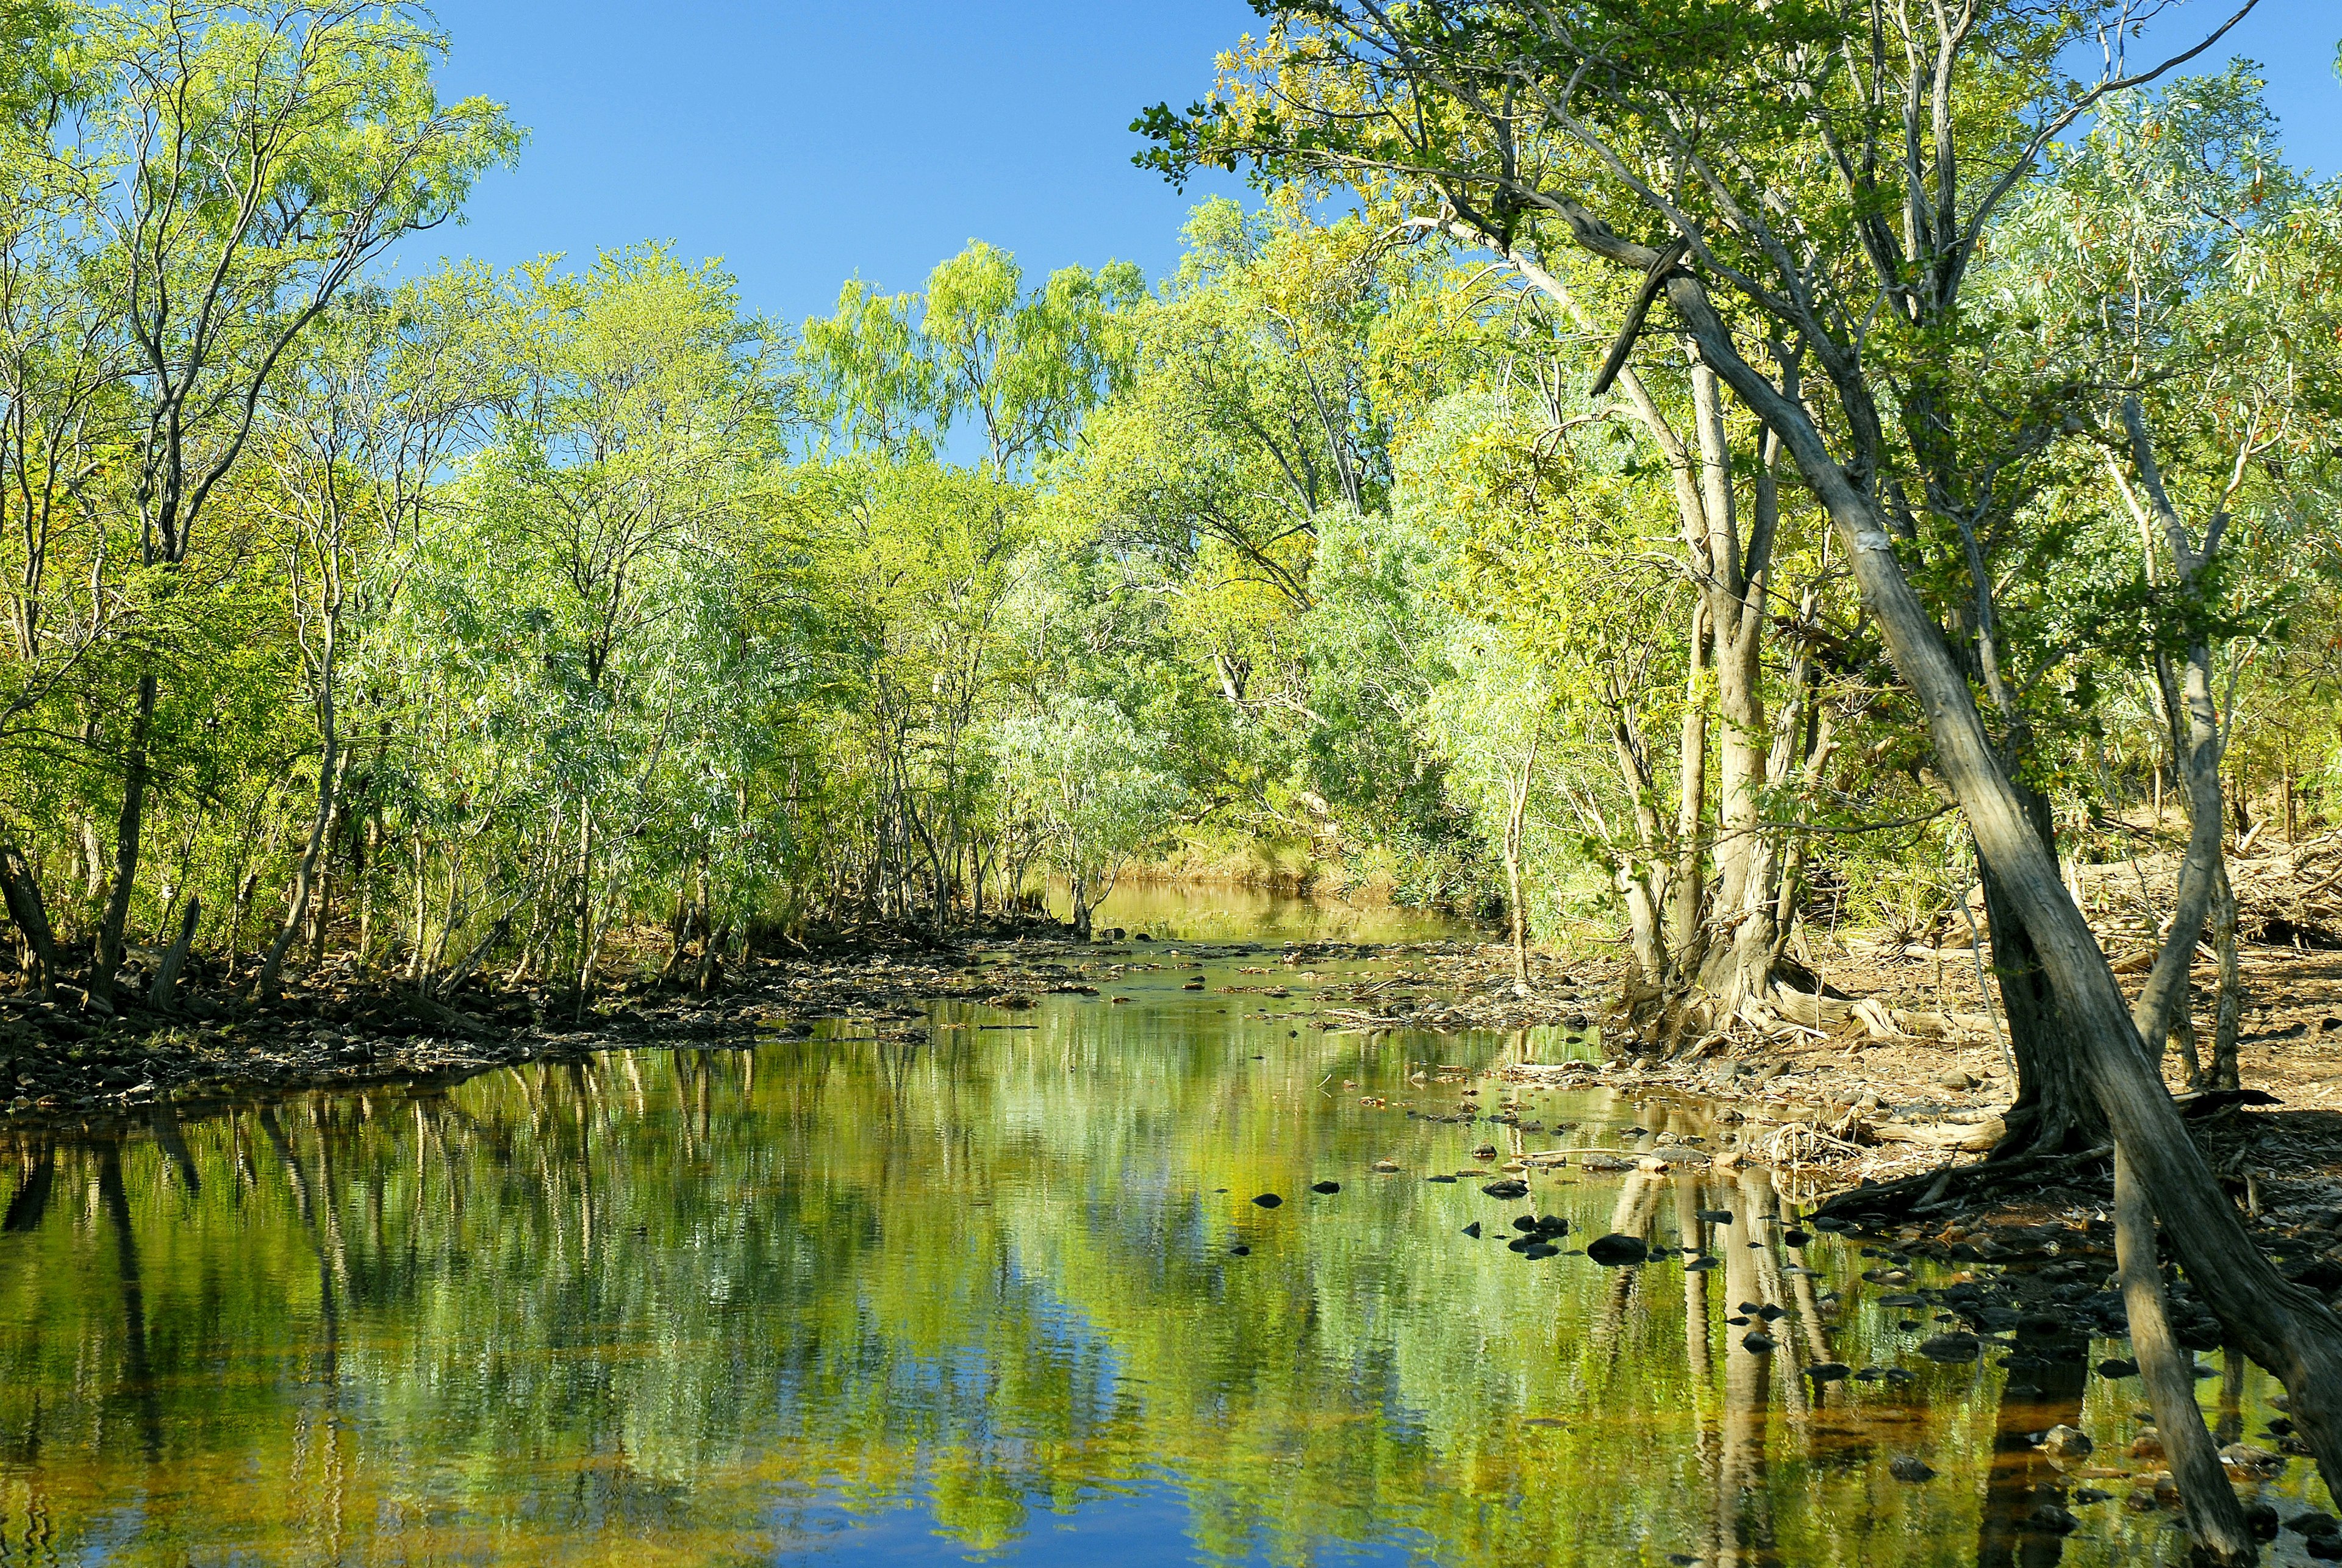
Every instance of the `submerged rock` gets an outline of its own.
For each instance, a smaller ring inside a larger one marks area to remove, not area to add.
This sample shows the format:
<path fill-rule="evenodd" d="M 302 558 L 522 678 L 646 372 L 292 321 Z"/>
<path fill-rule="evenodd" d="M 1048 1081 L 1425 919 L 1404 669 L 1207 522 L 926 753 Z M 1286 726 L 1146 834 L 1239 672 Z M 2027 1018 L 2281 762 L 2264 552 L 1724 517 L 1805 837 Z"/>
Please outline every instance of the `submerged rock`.
<path fill-rule="evenodd" d="M 1619 1234 L 1607 1234 L 1591 1241 L 1585 1250 L 1589 1260 L 1602 1266 L 1623 1266 L 1641 1263 L 1648 1257 L 1648 1247 L 1640 1238 Z"/>
<path fill-rule="evenodd" d="M 1284 1200 L 1277 1193 L 1266 1193 L 1256 1196 L 1250 1201 L 1256 1205 L 1264 1208 L 1272 1209 L 1281 1206 Z"/>
<path fill-rule="evenodd" d="M 1938 1473 L 1917 1456 L 1898 1456 L 1890 1460 L 1888 1467 L 1890 1474 L 1896 1479 L 1908 1483 L 1922 1483 L 1934 1479 Z"/>
<path fill-rule="evenodd" d="M 1982 1344 L 1977 1336 L 1961 1331 L 1931 1337 L 1917 1347 L 1918 1353 L 1932 1360 L 1943 1363 L 1966 1363 L 1977 1361 L 1981 1356 Z"/>

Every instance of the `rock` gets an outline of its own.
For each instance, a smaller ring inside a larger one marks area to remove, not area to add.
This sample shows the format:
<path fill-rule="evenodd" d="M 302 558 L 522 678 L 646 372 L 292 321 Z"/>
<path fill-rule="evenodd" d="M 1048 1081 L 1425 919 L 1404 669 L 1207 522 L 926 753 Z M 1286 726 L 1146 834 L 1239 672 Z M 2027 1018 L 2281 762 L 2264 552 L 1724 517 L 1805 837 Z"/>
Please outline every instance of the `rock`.
<path fill-rule="evenodd" d="M 1937 1473 L 1923 1461 L 1914 1456 L 1897 1456 L 1889 1461 L 1889 1473 L 1896 1479 L 1908 1483 L 1923 1483 L 1935 1478 Z"/>
<path fill-rule="evenodd" d="M 1742 1338 L 1741 1343 L 1744 1349 L 1753 1353 L 1761 1354 L 1768 1353 L 1777 1348 L 1777 1342 L 1761 1331 L 1753 1331 Z"/>
<path fill-rule="evenodd" d="M 1493 1144 L 1483 1144 L 1473 1149 L 1470 1155 L 1476 1160 L 1494 1160 L 1499 1152 Z"/>
<path fill-rule="evenodd" d="M 2063 1507 L 2054 1503 L 2046 1503 L 2034 1509 L 2026 1521 L 2027 1527 L 2034 1532 L 2062 1536 L 2072 1533 L 2079 1527 L 2080 1522 L 2077 1517 Z"/>
<path fill-rule="evenodd" d="M 2070 1500 L 2075 1505 L 2089 1505 L 2111 1500 L 2113 1493 L 2096 1488 L 2086 1487 L 2076 1490 Z"/>
<path fill-rule="evenodd" d="M 1484 1186 L 1481 1191 L 1488 1196 L 1507 1200 L 1519 1198 L 1526 1195 L 1528 1189 L 1526 1183 L 1513 1180 L 1501 1180 Z"/>
<path fill-rule="evenodd" d="M 1941 1087 L 1956 1092 L 1965 1092 L 1976 1086 L 1977 1081 L 1964 1069 L 1956 1068 L 1946 1072 L 1940 1075 L 1937 1082 Z"/>
<path fill-rule="evenodd" d="M 1939 1363 L 1970 1363 L 1978 1360 L 1981 1354 L 1981 1341 L 1975 1335 L 1962 1331 L 1933 1336 L 1917 1347 L 1919 1354 Z"/>
<path fill-rule="evenodd" d="M 1462 1228 L 1462 1233 L 1477 1240 L 1483 1233 L 1483 1228 L 1480 1222 L 1476 1221 Z"/>
<path fill-rule="evenodd" d="M 1729 1225 L 1735 1222 L 1735 1215 L 1729 1211 L 1709 1209 L 1696 1211 L 1696 1217 L 1703 1222 L 1722 1225 Z"/>
<path fill-rule="evenodd" d="M 2342 1535 L 2342 1523 L 2338 1523 L 2334 1516 L 2321 1512 L 2309 1511 L 2285 1521 L 2284 1529 L 2308 1537 Z"/>
<path fill-rule="evenodd" d="M 1240 1243 L 1230 1247 L 1230 1253 L 1234 1255 L 1243 1256 L 1250 1253 L 1249 1247 Z"/>
<path fill-rule="evenodd" d="M 2099 1363 L 2097 1369 L 2101 1375 L 2109 1379 L 2124 1379 L 2138 1375 L 2138 1367 L 2135 1360 L 2121 1358 L 2110 1358 Z"/>
<path fill-rule="evenodd" d="M 1588 1243 L 1585 1253 L 1590 1261 L 1606 1267 L 1638 1264 L 1646 1261 L 1649 1252 L 1645 1243 L 1638 1238 L 1621 1234 L 1606 1234 Z"/>
<path fill-rule="evenodd" d="M 2166 1451 L 2157 1433 L 2147 1433 L 2135 1437 L 2127 1449 L 2127 1456 L 2133 1459 L 2147 1460 L 2160 1460 L 2166 1457 Z"/>
<path fill-rule="evenodd" d="M 2265 1502 L 2255 1502 L 2245 1508 L 2245 1520 L 2249 1532 L 2258 1541 L 2269 1541 L 2275 1539 L 2279 1532 L 2278 1515 L 2275 1507 Z"/>
<path fill-rule="evenodd" d="M 1672 1168 L 1665 1159 L 1646 1156 L 1635 1162 L 1636 1169 L 1645 1174 L 1665 1174 Z"/>
<path fill-rule="evenodd" d="M 1800 1248 L 1807 1244 L 1813 1239 L 1809 1233 L 1800 1229 L 1792 1228 L 1784 1232 L 1783 1238 L 1786 1244 L 1794 1248 Z"/>
<path fill-rule="evenodd" d="M 2086 1433 L 2071 1426 L 2061 1423 L 2049 1429 L 2042 1437 L 2039 1446 L 2052 1456 L 2062 1459 L 2079 1459 L 2092 1453 L 2094 1447 L 2092 1441 Z"/>
<path fill-rule="evenodd" d="M 2305 1538 L 2305 1554 L 2315 1560 L 2332 1561 L 2342 1561 L 2342 1535 L 2323 1535 Z"/>
<path fill-rule="evenodd" d="M 1310 1190 L 1317 1194 L 1330 1194 L 1337 1193 L 1342 1189 L 1339 1182 L 1327 1180 L 1314 1183 Z"/>
<path fill-rule="evenodd" d="M 1396 1162 L 1386 1160 L 1376 1162 L 1371 1168 L 1373 1172 L 1379 1174 L 1396 1174 L 1401 1168 Z"/>
<path fill-rule="evenodd" d="M 1818 1385 L 1843 1380 L 1851 1375 L 1853 1369 L 1847 1363 L 1833 1362 L 1813 1363 L 1806 1369 L 1805 1375 Z"/>
<path fill-rule="evenodd" d="M 2226 1445 L 2219 1450 L 2220 1460 L 2230 1467 L 2259 1474 L 2272 1474 L 2283 1469 L 2287 1463 L 2285 1456 L 2248 1444 L 2237 1443 Z"/>
<path fill-rule="evenodd" d="M 1278 1194 L 1269 1193 L 1257 1195 L 1251 1200 L 1256 1205 L 1267 1209 L 1273 1209 L 1281 1206 L 1284 1200 Z"/>

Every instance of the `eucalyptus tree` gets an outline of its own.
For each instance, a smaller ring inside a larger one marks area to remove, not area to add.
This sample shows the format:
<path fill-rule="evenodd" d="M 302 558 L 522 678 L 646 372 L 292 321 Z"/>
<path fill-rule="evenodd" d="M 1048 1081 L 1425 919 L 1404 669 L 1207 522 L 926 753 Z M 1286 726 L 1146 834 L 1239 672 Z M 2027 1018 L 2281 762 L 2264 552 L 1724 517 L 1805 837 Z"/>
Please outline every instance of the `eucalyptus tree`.
<path fill-rule="evenodd" d="M 452 217 L 478 174 L 512 155 L 518 136 L 498 106 L 478 98 L 443 105 L 431 79 L 445 45 L 412 7 L 364 5 L 353 0 L 268 0 L 250 5 L 172 0 L 146 12 L 89 11 L 77 17 L 78 45 L 91 58 L 89 90 L 57 132 L 104 180 L 103 198 L 81 217 L 103 243 L 87 276 L 120 342 L 129 450 L 125 465 L 135 569 L 156 580 L 146 592 L 164 594 L 195 552 L 207 510 L 246 451 L 268 384 L 289 351 L 368 264 L 401 237 Z M 147 656 L 109 745 L 120 754 L 123 782 L 109 893 L 100 925 L 92 992 L 110 992 L 138 867 L 158 685 L 157 655 Z"/>
<path fill-rule="evenodd" d="M 1139 275 L 1130 264 L 1112 263 L 1098 270 L 1066 267 L 1029 291 L 1013 255 L 974 240 L 963 252 L 935 267 L 922 293 L 882 295 L 857 279 L 844 285 L 836 314 L 805 323 L 801 345 L 817 452 L 878 451 L 902 460 L 941 455 L 954 429 L 974 425 L 982 444 L 981 463 L 1006 480 L 1027 480 L 1037 463 L 1069 446 L 1086 412 L 1122 381 L 1130 354 L 1127 316 L 1143 294 Z"/>
<path fill-rule="evenodd" d="M 2058 154 L 2053 172 L 2004 225 L 1986 280 L 2008 293 L 2001 313 L 2034 329 L 2018 335 L 2019 351 L 2053 358 L 2075 385 L 2089 388 L 2099 454 L 2071 483 L 2099 488 L 2117 539 L 2127 534 L 2135 568 L 2115 617 L 2127 621 L 2161 718 L 2159 728 L 2192 824 L 2179 879 L 2177 928 L 2196 932 L 2211 913 L 2222 966 L 2210 1083 L 2236 1088 L 2237 904 L 2227 870 L 2223 766 L 2239 714 L 2220 713 L 2219 689 L 2237 689 L 2228 670 L 2257 654 L 2277 622 L 2264 577 L 2271 542 L 2297 534 L 2290 498 L 2330 464 L 2336 314 L 2326 282 L 2334 275 L 2342 194 L 2315 187 L 2285 165 L 2258 83 L 2240 63 L 2222 73 L 2112 98 L 2090 135 Z M 2153 1048 L 2185 1017 L 2191 953 L 2166 946 L 2140 1004 L 2143 1033 Z"/>
<path fill-rule="evenodd" d="M 345 742 L 344 670 L 349 643 L 379 634 L 417 557 L 448 464 L 499 389 L 499 372 L 482 363 L 475 315 L 491 301 L 485 274 L 469 267 L 387 293 L 365 289 L 343 297 L 288 363 L 266 407 L 256 451 L 266 476 L 255 486 L 255 506 L 275 514 L 284 587 L 317 744 L 315 803 L 282 920 L 255 977 L 261 996 L 275 993 L 286 954 L 305 922 L 322 941 L 329 912 L 312 908 L 329 836 L 344 813 L 343 781 L 351 765 Z"/>
<path fill-rule="evenodd" d="M 1184 792 L 1161 755 L 1160 744 L 1139 730 L 1121 709 L 1104 700 L 1075 696 L 1053 702 L 1044 713 L 1010 717 L 997 726 L 991 743 L 1020 803 L 1029 811 L 1053 864 L 1068 882 L 1074 931 L 1086 941 L 1092 932 L 1092 910 L 1110 893 L 1123 867 L 1162 837 L 1177 810 Z"/>
<path fill-rule="evenodd" d="M 464 479 L 473 582 L 466 590 L 491 628 L 535 648 L 519 722 L 532 736 L 526 763 L 542 775 L 552 811 L 516 824 L 523 849 L 517 904 L 528 912 L 522 961 L 586 990 L 612 919 L 623 909 L 634 845 L 662 804 L 653 784 L 668 747 L 683 740 L 690 691 L 712 674 L 698 659 L 706 611 L 696 597 L 746 521 L 746 508 L 779 442 L 787 403 L 768 329 L 740 312 L 730 279 L 710 264 L 689 268 L 656 245 L 605 254 L 581 273 L 559 273 L 551 260 L 525 265 L 505 279 L 490 335 L 511 378 L 494 412 L 494 433 Z M 503 582 L 482 574 L 499 557 L 521 568 Z"/>
<path fill-rule="evenodd" d="M 1624 9 L 1591 4 L 1382 5 L 1378 0 L 1263 1 L 1266 35 L 1231 64 L 1216 100 L 1183 115 L 1160 106 L 1140 123 L 1157 139 L 1152 159 L 1175 175 L 1205 164 L 1252 166 L 1266 177 L 1397 188 L 1426 219 L 1454 224 L 1507 255 L 1541 242 L 1639 279 L 1636 307 L 1662 299 L 1706 365 L 1770 433 L 1828 518 L 1868 611 L 1927 717 L 1936 770 L 1963 811 L 1997 894 L 1996 954 L 2026 996 L 2020 1099 L 1987 1180 L 2005 1180 L 2108 1126 L 2181 1260 L 2238 1343 L 2284 1378 L 2328 1477 L 2342 1478 L 2342 1322 L 2257 1251 L 2180 1123 L 2106 957 L 2068 891 L 2013 762 L 2022 752 L 2022 714 L 1993 690 L 1995 581 L 1976 545 L 2020 485 L 2013 471 L 2056 442 L 2079 413 L 2062 385 L 1995 387 L 1989 403 L 1966 397 L 1967 287 L 1981 245 L 2048 146 L 2116 92 L 2142 84 L 2213 45 L 2234 15 L 2178 57 L 2134 68 L 2128 35 L 2153 0 L 2059 0 L 2058 4 L 1764 9 L 1687 0 Z M 1966 563 L 1964 594 L 1931 607 L 1920 586 L 1952 578 Z M 1969 684 L 1980 673 L 2004 733 L 1996 735 Z M 2166 951 L 2192 949 L 2201 929 L 2174 928 Z"/>

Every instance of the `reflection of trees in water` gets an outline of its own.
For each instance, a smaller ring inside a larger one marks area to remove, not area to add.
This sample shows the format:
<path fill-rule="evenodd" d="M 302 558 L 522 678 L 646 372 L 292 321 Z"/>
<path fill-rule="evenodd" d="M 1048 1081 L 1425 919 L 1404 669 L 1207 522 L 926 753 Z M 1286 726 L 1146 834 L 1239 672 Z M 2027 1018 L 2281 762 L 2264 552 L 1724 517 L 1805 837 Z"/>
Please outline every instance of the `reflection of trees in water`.
<path fill-rule="evenodd" d="M 1814 1560 L 1818 1543 L 1872 1540 L 1862 1477 L 1817 1461 L 1847 1420 L 1798 1374 L 1830 1351 L 1811 1280 L 1791 1272 L 1763 1173 L 1538 1187 L 1583 1236 L 1610 1227 L 1710 1249 L 1723 1266 L 1681 1275 L 1520 1258 L 1454 1234 L 1463 1214 L 1506 1223 L 1513 1210 L 1461 1187 L 1345 1177 L 1345 1193 L 1313 1209 L 1306 1180 L 1355 1169 L 1398 1138 L 1478 1136 L 1335 1115 L 1312 1091 L 1326 1064 L 1276 1060 L 1276 1027 L 1233 1042 L 1223 1023 L 1140 1028 L 1103 1012 L 1034 1016 L 1034 1030 L 776 1046 L 758 1057 L 676 1050 L 515 1070 L 440 1094 L 322 1097 L 148 1131 L 121 1146 L 32 1151 L 9 1173 L 8 1213 L 31 1215 L 0 1252 L 0 1432 L 36 1469 L 0 1486 L 0 1536 L 22 1535 L 38 1487 L 43 1528 L 69 1542 L 133 1489 L 157 1533 L 284 1543 L 330 1559 L 392 1528 L 424 1532 L 441 1553 L 586 1558 L 652 1530 L 685 1556 L 736 1553 L 828 1499 L 876 1512 L 916 1497 L 966 1547 L 1001 1547 L 1033 1529 L 1032 1513 L 1170 1476 L 1206 1554 L 1303 1562 L 1329 1542 L 1418 1529 L 1436 1561 L 1604 1560 L 1644 1539 L 1740 1568 Z M 95 1366 L 155 1402 L 153 1440 L 137 1442 L 66 1399 Z M 1745 1301 L 1782 1307 L 1772 1356 L 1751 1355 L 1721 1321 Z M 1964 1539 L 1975 1503 L 1943 1486 L 1907 1506 L 1957 1513 Z M 1902 1563 L 1912 1531 L 1882 1524 L 1868 1562 Z M 1264 1189 L 1291 1200 L 1273 1216 L 1244 1202 Z M 1967 1404 L 1915 1418 L 1957 1425 Z"/>

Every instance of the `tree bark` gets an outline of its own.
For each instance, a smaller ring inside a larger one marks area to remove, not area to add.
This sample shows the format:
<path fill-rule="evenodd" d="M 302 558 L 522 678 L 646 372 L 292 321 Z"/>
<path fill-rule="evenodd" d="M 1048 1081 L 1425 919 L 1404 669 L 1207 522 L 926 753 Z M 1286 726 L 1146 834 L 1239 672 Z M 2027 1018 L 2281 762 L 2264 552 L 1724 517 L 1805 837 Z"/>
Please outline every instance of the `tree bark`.
<path fill-rule="evenodd" d="M 283 963 L 307 916 L 318 866 L 335 812 L 339 744 L 335 728 L 328 715 L 322 745 L 315 811 L 303 854 L 296 864 L 295 878 L 285 917 L 256 975 L 255 994 L 263 1000 L 274 999 L 279 989 Z"/>
<path fill-rule="evenodd" d="M 188 954 L 200 916 L 200 899 L 190 892 L 182 909 L 178 933 L 165 954 L 149 991 L 148 1004 L 160 1011 L 170 1011 L 174 1005 L 176 986 Z"/>
<path fill-rule="evenodd" d="M 140 676 L 126 760 L 123 802 L 117 824 L 115 855 L 112 886 L 102 920 L 89 989 L 93 997 L 110 1004 L 116 973 L 123 959 L 125 929 L 139 859 L 145 801 L 150 772 L 149 737 L 158 694 L 157 678 L 150 672 Z"/>
<path fill-rule="evenodd" d="M 2035 939 L 1995 866 L 1979 852 L 1978 865 L 1996 973 L 2017 1078 L 2016 1098 L 2004 1120 L 2007 1134 L 1987 1157 L 1997 1161 L 2061 1154 L 2103 1146 L 2108 1141 L 2106 1119 L 2090 1091 Z M 2037 842 L 2054 864 L 2054 825 L 2047 798 L 2028 786 L 2012 782 Z"/>
<path fill-rule="evenodd" d="M 29 863 L 15 844 L 0 844 L 0 898 L 23 934 L 32 960 L 32 977 L 39 995 L 49 997 L 56 968 L 54 934 L 36 877 Z"/>

